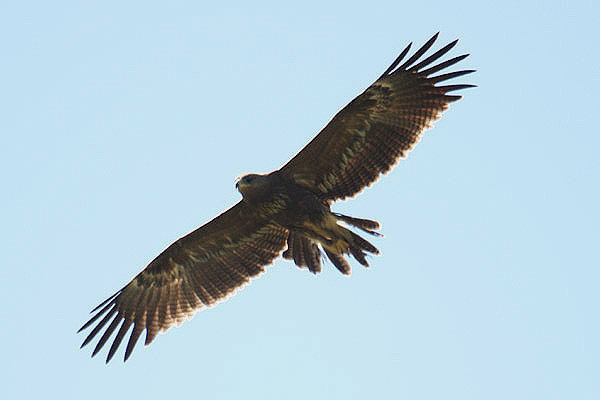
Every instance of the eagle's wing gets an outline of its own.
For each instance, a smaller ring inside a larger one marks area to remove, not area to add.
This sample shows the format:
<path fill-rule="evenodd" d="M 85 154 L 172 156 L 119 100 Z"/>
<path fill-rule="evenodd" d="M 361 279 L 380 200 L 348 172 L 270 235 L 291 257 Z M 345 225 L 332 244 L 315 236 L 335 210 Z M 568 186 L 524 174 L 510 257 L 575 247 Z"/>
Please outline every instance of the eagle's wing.
<path fill-rule="evenodd" d="M 108 354 L 106 362 L 111 359 L 129 329 L 133 325 L 125 353 L 125 361 L 129 357 L 141 333 L 146 330 L 145 345 L 149 344 L 159 332 L 163 332 L 191 317 L 198 310 L 224 300 L 254 277 L 265 271 L 264 267 L 278 257 L 286 242 L 288 231 L 269 222 L 240 200 L 239 203 L 198 229 L 178 240 L 167 248 L 128 284 L 92 311 L 96 313 L 79 331 L 96 324 L 81 346 L 87 344 L 110 322 L 94 350 L 92 356 L 100 350 L 123 320 Z"/>
<path fill-rule="evenodd" d="M 451 102 L 458 100 L 461 96 L 446 94 L 472 85 L 457 85 L 435 86 L 440 82 L 469 73 L 474 70 L 464 70 L 433 76 L 432 75 L 464 59 L 469 54 L 459 56 L 433 66 L 429 66 L 448 52 L 458 41 L 453 42 L 423 60 L 418 60 L 431 47 L 438 35 L 436 34 L 402 65 L 398 66 L 410 49 L 410 44 L 375 83 L 336 114 L 317 136 L 284 166 L 279 170 L 284 177 L 309 189 L 329 201 L 352 196 L 378 179 L 381 173 L 387 172 L 417 144 L 423 131 L 438 119 Z"/>

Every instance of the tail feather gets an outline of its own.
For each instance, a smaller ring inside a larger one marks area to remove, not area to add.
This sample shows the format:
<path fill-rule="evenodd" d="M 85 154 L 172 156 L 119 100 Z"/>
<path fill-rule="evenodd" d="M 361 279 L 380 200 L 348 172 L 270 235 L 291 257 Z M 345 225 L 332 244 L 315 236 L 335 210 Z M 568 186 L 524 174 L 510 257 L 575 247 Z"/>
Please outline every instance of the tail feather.
<path fill-rule="evenodd" d="M 377 221 L 352 217 L 337 213 L 333 213 L 338 219 L 346 223 L 364 231 L 372 235 L 377 236 L 382 236 L 382 235 L 373 231 L 380 228 L 380 224 Z"/>
<path fill-rule="evenodd" d="M 354 258 L 362 265 L 366 267 L 370 267 L 366 259 L 366 253 L 354 247 L 350 247 L 350 251 Z"/>
<path fill-rule="evenodd" d="M 288 247 L 282 254 L 284 259 L 290 260 L 294 260 L 295 264 L 300 268 L 308 268 L 310 272 L 315 274 L 321 272 L 321 253 L 319 247 L 309 239 L 297 232 L 291 231 L 288 237 L 287 243 Z"/>
<path fill-rule="evenodd" d="M 366 251 L 375 254 L 379 254 L 379 250 L 369 242 L 358 235 L 351 231 L 349 231 L 350 235 L 352 239 L 352 243 L 350 243 L 350 248 L 354 247 L 361 251 L 365 250 Z"/>
<path fill-rule="evenodd" d="M 313 242 L 307 239 L 304 240 L 303 248 L 305 260 L 307 261 L 307 266 L 310 272 L 314 274 L 321 272 L 321 253 L 318 246 Z"/>
<path fill-rule="evenodd" d="M 379 223 L 372 220 L 356 218 L 340 214 L 334 214 L 329 218 L 327 224 L 312 231 L 291 230 L 287 240 L 287 248 L 283 253 L 284 259 L 293 260 L 299 268 L 307 268 L 314 274 L 321 272 L 321 247 L 329 259 L 340 272 L 346 275 L 351 274 L 351 267 L 345 256 L 352 255 L 362 266 L 369 267 L 366 257 L 368 253 L 379 254 L 378 249 L 365 239 L 338 223 L 340 221 L 364 231 L 375 236 L 382 236 L 373 230 L 380 228 Z"/>
<path fill-rule="evenodd" d="M 324 246 L 324 249 L 328 257 L 340 272 L 347 275 L 350 274 L 350 266 L 343 255 L 350 254 L 363 266 L 368 267 L 369 265 L 366 259 L 367 253 L 379 254 L 378 249 L 369 242 L 353 232 L 343 227 L 339 226 L 340 232 L 343 238 L 339 244 L 335 246 Z"/>
<path fill-rule="evenodd" d="M 306 266 L 306 261 L 304 258 L 303 246 L 302 239 L 300 235 L 295 234 L 293 237 L 293 241 L 292 250 L 294 260 L 297 265 L 301 267 Z"/>
<path fill-rule="evenodd" d="M 344 257 L 343 254 L 334 253 L 326 248 L 324 248 L 325 253 L 334 265 L 342 274 L 347 275 L 351 274 L 351 268 L 348 262 Z"/>

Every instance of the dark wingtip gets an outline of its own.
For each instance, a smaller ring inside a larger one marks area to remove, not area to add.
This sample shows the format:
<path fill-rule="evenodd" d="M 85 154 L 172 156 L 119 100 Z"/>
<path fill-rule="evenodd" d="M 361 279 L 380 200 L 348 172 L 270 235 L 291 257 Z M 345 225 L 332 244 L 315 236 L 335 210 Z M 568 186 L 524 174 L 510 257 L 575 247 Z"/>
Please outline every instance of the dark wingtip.
<path fill-rule="evenodd" d="M 386 70 L 378 79 L 378 80 L 384 77 L 397 67 L 397 66 L 403 59 L 410 50 L 411 47 L 413 43 L 411 41 L 407 46 L 393 62 Z"/>
<path fill-rule="evenodd" d="M 128 341 L 125 352 L 124 359 L 124 363 L 129 358 L 141 334 L 145 328 L 139 326 L 143 326 L 136 323 Z"/>
<path fill-rule="evenodd" d="M 408 68 L 416 61 L 425 53 L 428 51 L 437 39 L 439 34 L 439 32 L 434 35 L 422 46 L 404 63 L 399 67 L 399 70 L 403 70 Z"/>
<path fill-rule="evenodd" d="M 475 85 L 471 84 L 457 84 L 455 85 L 437 86 L 437 88 L 441 89 L 446 93 L 459 90 L 475 87 Z"/>
<path fill-rule="evenodd" d="M 130 348 L 128 345 L 127 347 L 124 355 L 123 362 L 126 362 L 129 358 L 132 352 L 133 348 Z"/>
<path fill-rule="evenodd" d="M 444 46 L 445 53 L 446 52 L 447 52 L 454 48 L 457 44 L 459 41 L 459 39 L 455 39 L 455 40 L 449 43 L 448 45 Z"/>
<path fill-rule="evenodd" d="M 451 103 L 459 100 L 463 98 L 462 97 L 461 95 L 445 95 L 445 97 L 444 97 L 448 103 Z"/>
<path fill-rule="evenodd" d="M 469 56 L 469 54 L 464 54 L 450 59 L 420 72 L 423 76 L 428 76 L 437 72 L 453 65 L 459 62 Z"/>
<path fill-rule="evenodd" d="M 89 312 L 91 314 L 98 310 L 110 301 L 114 299 L 122 290 L 123 289 L 121 289 L 105 300 Z"/>
<path fill-rule="evenodd" d="M 458 42 L 458 39 L 444 46 L 433 54 L 418 63 L 410 68 L 410 71 L 416 72 L 447 54 Z"/>
<path fill-rule="evenodd" d="M 84 340 L 81 345 L 80 348 L 80 349 L 84 347 L 92 341 L 92 340 L 95 336 L 95 332 L 91 332 Z"/>
<path fill-rule="evenodd" d="M 95 334 L 89 334 L 82 343 L 80 347 L 80 349 L 84 347 L 94 338 Z"/>

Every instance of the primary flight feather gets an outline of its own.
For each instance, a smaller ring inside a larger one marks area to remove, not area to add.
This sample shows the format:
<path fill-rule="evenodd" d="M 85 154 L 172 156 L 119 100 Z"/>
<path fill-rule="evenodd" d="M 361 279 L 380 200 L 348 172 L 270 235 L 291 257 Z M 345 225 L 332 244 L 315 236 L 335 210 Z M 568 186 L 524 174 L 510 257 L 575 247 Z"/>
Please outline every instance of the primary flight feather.
<path fill-rule="evenodd" d="M 93 327 L 81 347 L 103 332 L 91 355 L 95 356 L 117 330 L 105 361 L 109 362 L 131 328 L 124 355 L 126 361 L 144 330 L 146 346 L 159 334 L 191 317 L 199 310 L 224 300 L 259 274 L 283 252 L 283 257 L 314 273 L 321 272 L 321 250 L 339 271 L 348 275 L 351 268 L 345 256 L 352 255 L 361 265 L 368 266 L 366 255 L 379 253 L 371 243 L 340 224 L 340 221 L 374 235 L 379 227 L 378 222 L 333 213 L 330 208 L 333 201 L 354 196 L 389 170 L 416 145 L 425 129 L 438 119 L 450 103 L 462 97 L 447 93 L 474 86 L 466 84 L 438 85 L 444 81 L 473 72 L 464 70 L 434 75 L 468 56 L 464 54 L 435 65 L 458 41 L 452 42 L 426 58 L 421 59 L 437 39 L 437 34 L 405 61 L 410 45 L 374 83 L 339 112 L 312 141 L 280 169 L 264 175 L 251 174 L 241 177 L 235 184 L 244 199 L 208 223 L 170 245 L 130 282 L 94 309 L 92 318 L 78 331 Z"/>

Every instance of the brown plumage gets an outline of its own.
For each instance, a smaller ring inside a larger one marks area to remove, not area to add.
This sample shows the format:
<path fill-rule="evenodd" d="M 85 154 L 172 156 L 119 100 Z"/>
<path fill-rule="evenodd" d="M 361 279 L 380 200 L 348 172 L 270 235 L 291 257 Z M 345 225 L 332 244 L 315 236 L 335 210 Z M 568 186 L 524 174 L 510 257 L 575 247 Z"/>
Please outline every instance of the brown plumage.
<path fill-rule="evenodd" d="M 410 44 L 375 83 L 341 110 L 317 136 L 282 168 L 266 175 L 245 174 L 236 184 L 244 199 L 205 225 L 178 240 L 166 249 L 128 284 L 93 310 L 93 316 L 79 331 L 94 326 L 81 346 L 86 345 L 104 329 L 92 355 L 96 354 L 117 330 L 116 334 L 108 353 L 107 362 L 111 359 L 127 333 L 131 329 L 124 356 L 126 361 L 142 333 L 146 330 L 145 345 L 149 344 L 157 335 L 193 316 L 196 311 L 224 300 L 259 274 L 283 252 L 283 257 L 315 274 L 321 271 L 321 249 L 340 272 L 350 275 L 350 265 L 345 256 L 352 255 L 361 265 L 368 266 L 367 254 L 377 254 L 378 250 L 369 242 L 341 225 L 346 224 L 376 236 L 379 225 L 376 221 L 351 217 L 331 212 L 330 207 L 333 201 L 355 195 L 387 172 L 414 147 L 422 134 L 458 96 L 447 93 L 473 85 L 456 85 L 436 86 L 440 82 L 472 72 L 464 70 L 431 76 L 463 59 L 468 55 L 456 57 L 436 65 L 430 66 L 456 45 L 454 41 L 423 60 L 418 61 L 436 40 L 437 34 L 401 65 L 410 48 Z"/>

